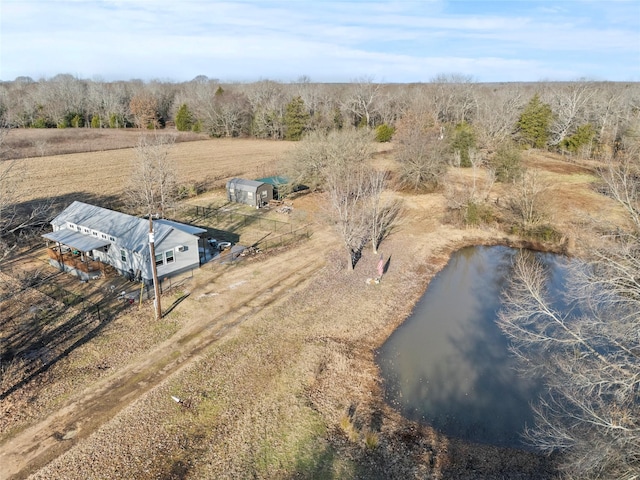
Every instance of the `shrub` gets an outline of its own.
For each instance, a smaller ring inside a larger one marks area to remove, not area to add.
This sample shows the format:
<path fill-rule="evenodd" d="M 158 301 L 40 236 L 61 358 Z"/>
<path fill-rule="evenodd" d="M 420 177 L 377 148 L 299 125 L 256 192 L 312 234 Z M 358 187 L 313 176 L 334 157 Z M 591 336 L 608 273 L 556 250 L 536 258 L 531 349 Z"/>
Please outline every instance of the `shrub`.
<path fill-rule="evenodd" d="M 47 120 L 43 117 L 39 117 L 35 119 L 31 125 L 32 128 L 48 128 L 49 126 Z"/>
<path fill-rule="evenodd" d="M 346 435 L 349 440 L 353 442 L 357 442 L 359 438 L 359 433 L 357 429 L 348 415 L 344 415 L 340 420 L 340 425 L 342 429 Z"/>
<path fill-rule="evenodd" d="M 573 135 L 564 138 L 561 142 L 561 148 L 572 153 L 577 153 L 583 147 L 589 146 L 595 137 L 595 130 L 591 124 L 586 124 L 578 127 L 576 131 Z"/>
<path fill-rule="evenodd" d="M 100 128 L 101 126 L 101 120 L 99 116 L 97 115 L 93 115 L 91 119 L 91 128 Z"/>
<path fill-rule="evenodd" d="M 489 205 L 482 203 L 478 203 L 471 201 L 465 206 L 463 220 L 466 226 L 475 226 L 489 223 L 493 221 L 493 211 Z"/>
<path fill-rule="evenodd" d="M 455 127 L 451 141 L 451 146 L 454 152 L 459 152 L 460 158 L 460 166 L 466 168 L 471 167 L 470 150 L 476 147 L 476 143 L 475 134 L 471 125 L 465 122 L 462 122 Z"/>
<path fill-rule="evenodd" d="M 510 182 L 519 179 L 523 172 L 521 155 L 521 151 L 515 144 L 508 142 L 499 146 L 491 161 L 491 165 L 494 169 L 497 181 L 502 182 Z"/>
<path fill-rule="evenodd" d="M 375 134 L 375 141 L 382 143 L 389 142 L 392 138 L 392 137 L 395 132 L 395 128 L 392 127 L 386 124 L 382 124 L 376 127 Z"/>
<path fill-rule="evenodd" d="M 377 433 L 369 430 L 365 432 L 364 441 L 367 448 L 372 450 L 376 448 L 378 448 L 377 447 L 379 443 L 379 437 Z"/>

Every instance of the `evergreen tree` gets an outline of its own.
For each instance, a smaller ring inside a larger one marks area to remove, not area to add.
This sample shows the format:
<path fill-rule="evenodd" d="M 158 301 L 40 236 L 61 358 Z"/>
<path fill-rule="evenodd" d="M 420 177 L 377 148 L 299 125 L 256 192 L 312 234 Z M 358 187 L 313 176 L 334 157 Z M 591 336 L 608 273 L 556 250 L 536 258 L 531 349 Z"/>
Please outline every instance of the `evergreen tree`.
<path fill-rule="evenodd" d="M 590 145 L 594 139 L 595 135 L 595 130 L 591 124 L 587 123 L 578 127 L 576 131 L 573 135 L 564 138 L 561 143 L 562 148 L 569 151 L 569 152 L 576 153 L 583 147 Z"/>
<path fill-rule="evenodd" d="M 475 134 L 471 125 L 465 122 L 462 122 L 455 127 L 451 141 L 451 146 L 455 152 L 459 152 L 460 158 L 460 167 L 471 167 L 470 153 L 470 149 L 475 148 L 476 144 Z"/>
<path fill-rule="evenodd" d="M 526 144 L 536 148 L 542 148 L 546 147 L 549 136 L 549 131 L 551 123 L 553 119 L 553 114 L 550 106 L 541 102 L 538 94 L 535 94 L 523 111 L 517 123 L 517 127 L 520 138 Z"/>
<path fill-rule="evenodd" d="M 187 131 L 191 130 L 193 123 L 193 117 L 186 104 L 182 104 L 178 110 L 176 114 L 175 121 L 176 127 L 178 131 Z"/>
<path fill-rule="evenodd" d="M 297 141 L 301 138 L 306 129 L 310 119 L 310 116 L 305 106 L 303 99 L 299 96 L 290 101 L 287 105 L 284 117 L 285 131 L 285 139 Z"/>
<path fill-rule="evenodd" d="M 495 171 L 496 180 L 500 182 L 511 182 L 519 179 L 523 172 L 521 153 L 520 149 L 516 144 L 509 142 L 505 142 L 499 146 L 492 159 L 491 160 L 491 165 Z"/>

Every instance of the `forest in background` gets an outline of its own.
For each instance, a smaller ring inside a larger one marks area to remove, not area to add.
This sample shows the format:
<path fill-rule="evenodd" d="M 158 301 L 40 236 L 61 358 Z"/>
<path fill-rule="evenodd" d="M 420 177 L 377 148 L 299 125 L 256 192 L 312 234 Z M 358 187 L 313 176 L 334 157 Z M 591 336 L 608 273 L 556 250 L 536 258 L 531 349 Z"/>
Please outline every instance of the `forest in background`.
<path fill-rule="evenodd" d="M 263 80 L 251 83 L 224 84 L 215 79 L 199 76 L 188 82 L 179 83 L 135 80 L 111 82 L 80 79 L 68 74 L 60 74 L 50 79 L 34 80 L 28 77 L 19 77 L 13 81 L 0 83 L 0 114 L 5 125 L 11 128 L 170 128 L 207 134 L 212 137 L 252 137 L 264 139 L 300 140 L 306 132 L 338 130 L 348 126 L 374 128 L 378 141 L 389 141 L 397 129 L 431 130 L 440 137 L 446 137 L 456 150 L 462 151 L 462 163 L 466 161 L 466 148 L 475 148 L 490 155 L 507 142 L 585 157 L 611 156 L 628 145 L 629 139 L 638 137 L 640 112 L 640 84 L 591 81 L 487 84 L 474 82 L 469 76 L 443 73 L 427 83 L 411 84 L 382 84 L 365 77 L 346 84 L 314 83 L 304 76 L 292 84 Z"/>

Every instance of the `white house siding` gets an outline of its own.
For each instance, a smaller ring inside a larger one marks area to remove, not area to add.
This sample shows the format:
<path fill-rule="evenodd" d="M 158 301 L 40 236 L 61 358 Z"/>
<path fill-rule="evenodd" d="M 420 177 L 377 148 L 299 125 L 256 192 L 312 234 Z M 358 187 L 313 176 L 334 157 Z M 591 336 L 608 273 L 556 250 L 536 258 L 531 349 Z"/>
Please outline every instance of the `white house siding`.
<path fill-rule="evenodd" d="M 102 253 L 94 251 L 94 257 L 97 253 L 101 255 L 104 262 L 113 266 L 120 274 L 127 275 L 132 270 L 136 275 L 139 269 L 140 270 L 142 278 L 151 278 L 151 272 L 148 260 L 145 265 L 145 259 L 140 255 L 125 248 L 117 244 L 111 244 L 106 253 Z M 126 262 L 123 262 L 121 258 L 121 250 L 125 250 Z"/>
<path fill-rule="evenodd" d="M 152 282 L 152 265 L 148 245 L 149 225 L 148 220 L 76 201 L 51 221 L 54 231 L 69 229 L 74 235 L 68 236 L 70 241 L 79 242 L 84 239 L 71 238 L 75 235 L 86 235 L 100 240 L 96 244 L 110 245 L 92 250 L 93 257 L 113 266 L 121 274 L 139 276 L 147 283 Z M 170 276 L 180 272 L 199 267 L 200 263 L 199 248 L 199 235 L 204 234 L 205 229 L 168 220 L 161 219 L 154 222 L 156 253 L 163 254 L 163 264 L 158 266 L 158 276 Z M 168 251 L 173 252 L 174 261 L 166 264 L 166 255 Z M 125 254 L 125 261 L 122 260 L 122 249 Z M 185 247 L 182 251 L 178 251 L 178 247 Z"/>
<path fill-rule="evenodd" d="M 157 267 L 158 274 L 158 278 L 199 267 L 200 263 L 198 237 L 173 228 L 173 230 L 164 238 L 155 244 L 156 255 L 162 254 L 165 262 Z M 172 251 L 174 256 L 174 261 L 170 263 L 166 263 L 166 251 Z M 184 251 L 178 251 L 178 247 L 185 247 Z"/>

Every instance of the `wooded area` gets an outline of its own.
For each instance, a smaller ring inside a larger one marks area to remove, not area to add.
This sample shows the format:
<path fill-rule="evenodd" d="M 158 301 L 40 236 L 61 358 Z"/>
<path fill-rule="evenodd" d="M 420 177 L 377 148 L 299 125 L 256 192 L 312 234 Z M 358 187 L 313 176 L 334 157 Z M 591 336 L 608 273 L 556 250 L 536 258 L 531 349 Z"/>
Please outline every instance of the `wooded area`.
<path fill-rule="evenodd" d="M 81 79 L 62 73 L 50 79 L 34 80 L 26 76 L 0 84 L 0 113 L 8 126 L 14 128 L 159 128 L 174 126 L 181 131 L 202 132 L 214 137 L 249 136 L 259 138 L 299 140 L 305 132 L 319 130 L 324 132 L 349 126 L 367 126 L 377 131 L 379 141 L 389 140 L 393 129 L 406 125 L 419 125 L 434 132 L 436 136 L 451 136 L 458 147 L 470 146 L 493 151 L 510 138 L 536 148 L 549 148 L 569 154 L 589 155 L 614 152 L 620 148 L 631 130 L 637 131 L 637 118 L 640 107 L 640 85 L 636 83 L 618 83 L 593 81 L 489 84 L 474 83 L 471 78 L 456 74 L 440 75 L 426 84 L 383 84 L 364 77 L 347 84 L 320 84 L 303 77 L 298 82 L 286 83 L 264 80 L 252 83 L 222 84 L 217 80 L 201 76 L 184 83 L 133 80 L 117 82 L 105 82 Z M 463 147 L 460 159 L 463 165 L 468 164 L 468 155 Z"/>

